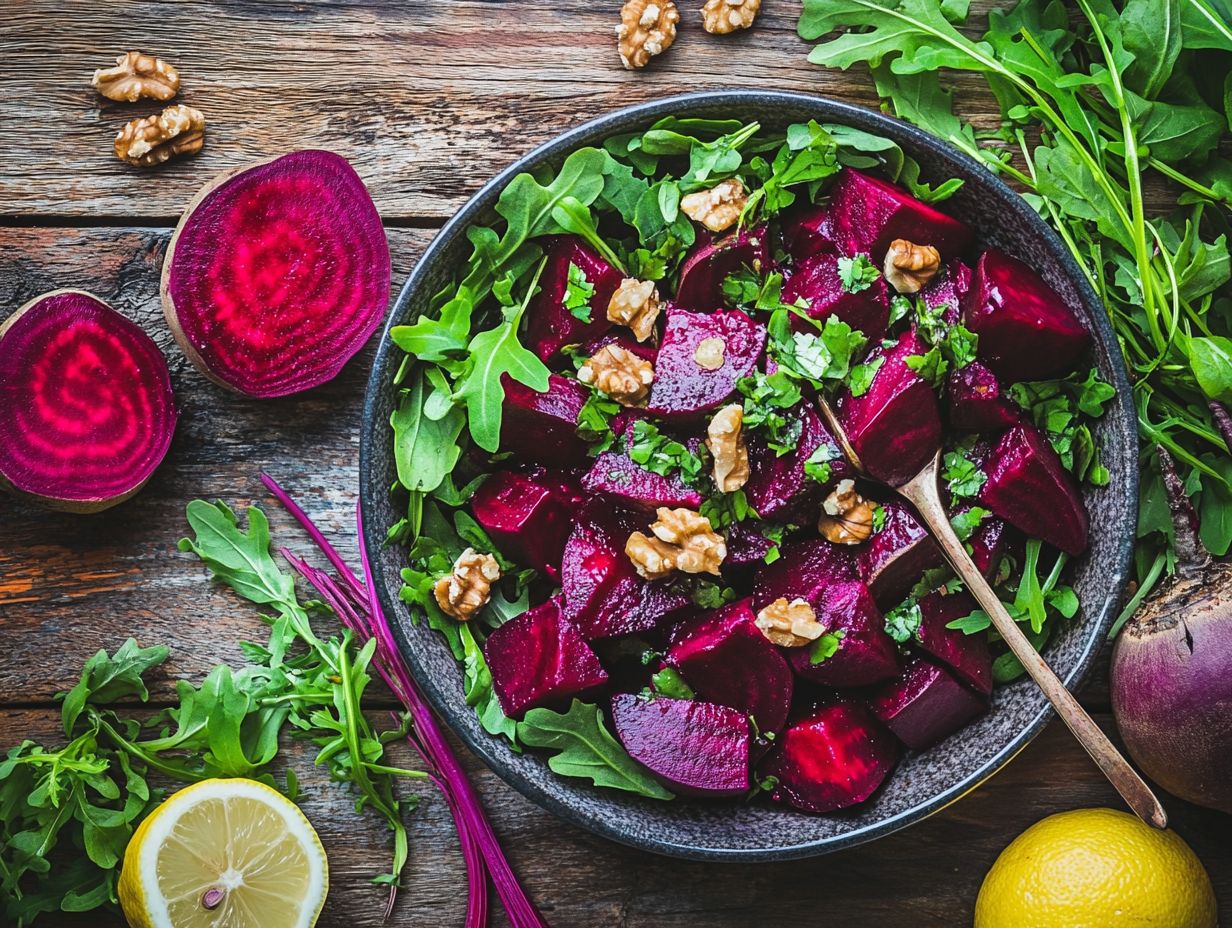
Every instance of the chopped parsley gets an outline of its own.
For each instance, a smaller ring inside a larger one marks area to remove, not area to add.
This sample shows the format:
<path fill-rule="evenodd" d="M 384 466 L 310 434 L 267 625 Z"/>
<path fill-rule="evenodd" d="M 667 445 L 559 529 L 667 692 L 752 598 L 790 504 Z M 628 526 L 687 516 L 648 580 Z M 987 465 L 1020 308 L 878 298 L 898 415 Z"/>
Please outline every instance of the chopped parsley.
<path fill-rule="evenodd" d="M 1095 485 L 1104 485 L 1111 479 L 1108 470 L 1102 463 L 1089 426 L 1082 417 L 1096 418 L 1102 415 L 1106 404 L 1116 394 L 1113 387 L 1099 379 L 1098 371 L 1092 367 L 1084 376 L 1073 375 L 1067 379 L 1014 384 L 1008 390 L 1010 398 L 1027 411 L 1034 424 L 1046 434 L 1065 467 L 1073 472 L 1079 480 L 1086 480 Z"/>
<path fill-rule="evenodd" d="M 693 452 L 683 443 L 660 432 L 654 424 L 645 420 L 636 420 L 633 425 L 633 437 L 628 453 L 632 460 L 647 471 L 664 476 L 678 475 L 686 485 L 696 487 L 702 483 L 704 478 L 705 463 L 700 455 Z"/>
<path fill-rule="evenodd" d="M 988 477 L 977 464 L 969 458 L 962 448 L 944 453 L 942 476 L 953 499 L 960 500 L 975 497 Z"/>
<path fill-rule="evenodd" d="M 884 506 L 876 503 L 873 508 L 873 532 L 878 533 L 884 528 L 887 516 L 887 512 Z"/>
<path fill-rule="evenodd" d="M 579 412 L 576 431 L 579 436 L 591 444 L 589 452 L 593 457 L 610 449 L 616 440 L 612 430 L 611 421 L 622 409 L 618 403 L 598 391 L 592 390 Z"/>
<path fill-rule="evenodd" d="M 858 397 L 864 395 L 870 388 L 874 378 L 885 360 L 884 356 L 879 356 L 867 362 L 852 367 L 848 379 L 848 384 L 852 397 Z"/>
<path fill-rule="evenodd" d="M 701 608 L 715 609 L 736 600 L 737 596 L 736 591 L 729 587 L 723 587 L 712 581 L 702 579 L 698 582 L 691 595 L 693 603 Z"/>
<path fill-rule="evenodd" d="M 824 441 L 809 457 L 804 464 L 804 473 L 807 478 L 821 484 L 829 482 L 833 474 L 831 462 L 842 457 L 842 452 L 835 446 Z"/>
<path fill-rule="evenodd" d="M 978 506 L 973 506 L 953 515 L 950 520 L 951 525 L 960 541 L 965 541 L 969 540 L 985 519 L 991 515 L 990 511 Z"/>
<path fill-rule="evenodd" d="M 737 390 L 744 398 L 743 427 L 758 433 L 765 439 L 767 446 L 780 457 L 795 449 L 803 427 L 803 420 L 792 413 L 802 400 L 801 388 L 782 370 L 770 375 L 758 372 L 737 382 Z"/>
<path fill-rule="evenodd" d="M 595 288 L 593 284 L 589 283 L 583 270 L 575 264 L 570 262 L 567 273 L 566 289 L 563 300 L 564 307 L 576 318 L 585 323 L 591 323 L 591 312 L 590 300 L 594 297 Z"/>
<path fill-rule="evenodd" d="M 914 637 L 918 637 L 923 616 L 918 602 L 913 599 L 908 599 L 885 614 L 885 631 L 899 644 L 906 643 Z"/>
<path fill-rule="evenodd" d="M 849 293 L 857 293 L 867 289 L 873 285 L 881 274 L 880 270 L 874 265 L 866 254 L 859 254 L 854 257 L 839 257 L 838 262 L 838 272 L 843 289 Z"/>
<path fill-rule="evenodd" d="M 677 699 L 691 700 L 695 698 L 694 691 L 677 671 L 670 667 L 665 667 L 651 676 L 651 684 L 654 694 Z"/>
<path fill-rule="evenodd" d="M 731 493 L 725 493 L 705 499 L 698 512 L 708 519 L 713 530 L 718 531 L 736 522 L 743 521 L 756 514 L 749 504 L 743 490 L 737 490 Z"/>
<path fill-rule="evenodd" d="M 833 631 L 827 631 L 814 641 L 810 648 L 810 664 L 815 665 L 822 663 L 837 653 L 845 636 L 845 630 L 838 629 Z"/>

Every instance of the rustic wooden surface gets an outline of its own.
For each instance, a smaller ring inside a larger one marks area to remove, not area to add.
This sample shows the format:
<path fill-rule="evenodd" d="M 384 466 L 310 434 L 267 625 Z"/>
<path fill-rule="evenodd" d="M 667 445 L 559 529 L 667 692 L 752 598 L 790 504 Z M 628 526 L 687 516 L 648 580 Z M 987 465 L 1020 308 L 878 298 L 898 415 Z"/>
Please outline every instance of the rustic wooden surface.
<path fill-rule="evenodd" d="M 282 480 L 351 556 L 361 398 L 371 348 L 333 383 L 297 398 L 261 403 L 236 397 L 205 381 L 174 347 L 158 307 L 157 275 L 171 227 L 189 195 L 215 171 L 305 145 L 332 148 L 354 161 L 387 220 L 398 284 L 442 221 L 494 171 L 574 122 L 635 101 L 683 91 L 736 86 L 801 89 L 875 106 L 867 75 L 826 72 L 809 66 L 794 30 L 799 2 L 770 0 L 754 32 L 724 39 L 703 35 L 689 7 L 678 45 L 643 74 L 627 75 L 615 60 L 611 31 L 617 2 L 332 2 L 98 3 L 17 0 L 6 4 L 0 45 L 6 64 L 0 103 L 0 319 L 44 289 L 76 286 L 95 291 L 150 332 L 168 355 L 182 418 L 168 460 L 139 497 L 93 518 L 55 514 L 0 497 L 0 690 L 0 748 L 27 737 L 54 742 L 59 734 L 54 695 L 71 685 L 82 662 L 99 647 L 113 648 L 126 637 L 172 644 L 172 655 L 151 696 L 166 700 L 178 676 L 198 677 L 219 660 L 239 662 L 238 640 L 263 634 L 253 611 L 205 582 L 201 566 L 175 549 L 188 499 L 217 497 L 241 504 L 265 498 L 255 475 L 266 468 Z M 497 828 L 532 893 L 557 928 L 878 924 L 884 928 L 967 925 L 982 875 L 1010 838 L 1044 815 L 1069 808 L 1117 804 L 1114 794 L 1059 725 L 1055 724 L 985 787 L 925 823 L 866 847 L 812 861 L 736 868 L 669 861 L 609 844 L 562 823 L 516 795 L 473 759 L 467 759 Z M 182 67 L 185 102 L 205 110 L 210 126 L 202 155 L 149 173 L 130 169 L 111 157 L 111 137 L 123 122 L 157 107 L 111 103 L 92 93 L 89 74 L 129 47 L 161 54 Z M 347 795 L 312 772 L 306 750 L 291 744 L 285 755 L 303 775 L 306 808 L 329 848 L 334 881 L 322 926 L 378 925 L 380 894 L 366 880 L 385 866 L 386 837 L 371 818 L 353 814 Z M 390 924 L 416 926 L 460 925 L 464 902 L 461 862 L 443 805 L 427 792 L 411 823 L 414 848 L 408 883 Z M 1232 829 L 1227 818 L 1168 800 L 1177 828 L 1199 852 L 1214 879 L 1225 922 L 1232 919 Z M 990 98 L 960 80 L 960 106 L 984 126 L 996 122 Z M 1087 705 L 1108 728 L 1106 658 L 1083 694 Z M 280 540 L 300 538 L 275 511 Z M 49 917 L 48 925 L 85 923 Z"/>

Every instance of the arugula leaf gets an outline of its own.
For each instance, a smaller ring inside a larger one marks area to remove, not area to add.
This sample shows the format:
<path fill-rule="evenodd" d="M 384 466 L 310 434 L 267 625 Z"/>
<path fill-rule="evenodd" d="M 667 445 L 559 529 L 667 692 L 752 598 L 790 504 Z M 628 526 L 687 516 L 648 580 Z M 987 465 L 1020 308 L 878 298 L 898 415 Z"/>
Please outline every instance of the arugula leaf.
<path fill-rule="evenodd" d="M 838 260 L 838 272 L 843 290 L 849 293 L 857 293 L 867 289 L 874 284 L 881 275 L 881 271 L 872 263 L 866 254 L 858 254 L 853 257 L 842 256 Z"/>
<path fill-rule="evenodd" d="M 66 736 L 70 738 L 87 701 L 103 705 L 128 697 L 135 697 L 144 703 L 150 697 L 142 675 L 166 661 L 170 653 L 167 646 L 141 647 L 130 636 L 111 657 L 102 648 L 85 663 L 80 680 L 65 696 L 62 707 L 62 726 Z"/>
<path fill-rule="evenodd" d="M 458 439 L 465 424 L 464 413 L 449 402 L 442 415 L 433 416 L 429 405 L 442 393 L 427 391 L 427 376 L 423 370 L 417 370 L 413 375 L 410 388 L 401 395 L 391 418 L 391 424 L 394 434 L 394 454 L 399 483 L 410 492 L 422 493 L 435 491 L 453 470 L 462 454 Z"/>

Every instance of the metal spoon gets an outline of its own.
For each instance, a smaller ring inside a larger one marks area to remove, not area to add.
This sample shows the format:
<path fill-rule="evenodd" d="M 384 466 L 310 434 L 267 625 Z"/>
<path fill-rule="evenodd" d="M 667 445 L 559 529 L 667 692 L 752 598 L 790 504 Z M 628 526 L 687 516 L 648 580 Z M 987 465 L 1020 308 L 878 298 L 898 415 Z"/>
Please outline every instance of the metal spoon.
<path fill-rule="evenodd" d="M 1065 723 L 1134 813 L 1147 824 L 1162 829 L 1167 827 L 1167 814 L 1150 788 L 1091 718 L 1031 644 L 974 563 L 953 529 L 939 492 L 938 471 L 941 453 L 939 449 L 921 471 L 905 483 L 891 488 L 912 503 L 956 572 L 991 620 L 992 624 Z M 829 403 L 821 396 L 818 402 L 823 415 L 849 461 L 862 476 L 869 478 Z"/>

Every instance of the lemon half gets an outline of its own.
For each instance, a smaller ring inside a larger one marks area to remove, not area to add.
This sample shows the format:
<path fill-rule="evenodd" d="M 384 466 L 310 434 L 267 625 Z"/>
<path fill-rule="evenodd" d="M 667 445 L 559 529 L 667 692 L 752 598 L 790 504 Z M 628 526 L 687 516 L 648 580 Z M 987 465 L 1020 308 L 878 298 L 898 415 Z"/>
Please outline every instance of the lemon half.
<path fill-rule="evenodd" d="M 317 834 L 299 808 L 280 793 L 256 781 L 244 779 L 211 779 L 190 786 L 171 795 L 140 825 L 127 847 L 117 891 L 125 916 L 135 928 L 311 928 L 320 913 L 328 888 L 328 861 Z"/>

